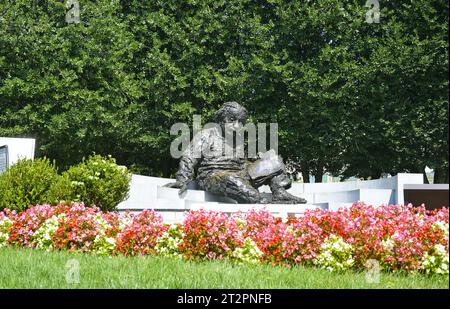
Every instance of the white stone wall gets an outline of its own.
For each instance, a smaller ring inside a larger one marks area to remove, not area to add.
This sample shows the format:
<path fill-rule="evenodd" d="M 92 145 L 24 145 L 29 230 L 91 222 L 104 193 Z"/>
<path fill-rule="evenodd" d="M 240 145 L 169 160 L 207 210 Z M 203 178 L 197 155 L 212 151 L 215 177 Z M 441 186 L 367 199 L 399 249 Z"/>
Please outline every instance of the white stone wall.
<path fill-rule="evenodd" d="M 0 137 L 0 146 L 7 145 L 8 147 L 9 166 L 15 163 L 21 158 L 34 159 L 35 149 L 35 139 L 29 138 L 12 138 Z"/>
<path fill-rule="evenodd" d="M 322 183 L 312 184 L 294 183 L 289 192 L 293 194 L 307 199 L 308 204 L 290 205 L 265 205 L 231 204 L 224 198 L 199 190 L 190 189 L 184 198 L 178 197 L 178 189 L 161 187 L 167 183 L 175 181 L 173 179 L 152 177 L 137 175 L 133 175 L 131 185 L 129 199 L 119 204 L 118 209 L 123 210 L 127 209 L 137 211 L 144 209 L 153 209 L 161 213 L 167 222 L 174 222 L 181 221 L 184 213 L 192 209 L 207 209 L 228 212 L 245 211 L 251 208 L 260 208 L 265 207 L 275 215 L 284 217 L 288 215 L 301 215 L 306 209 L 317 208 L 334 210 L 340 207 L 347 207 L 356 202 L 360 201 L 376 206 L 394 204 L 403 204 L 403 188 L 405 184 L 423 184 L 422 174 L 399 174 L 393 177 L 366 181 L 355 181 L 336 183 Z M 269 188 L 267 186 L 260 188 L 261 192 L 270 192 Z"/>

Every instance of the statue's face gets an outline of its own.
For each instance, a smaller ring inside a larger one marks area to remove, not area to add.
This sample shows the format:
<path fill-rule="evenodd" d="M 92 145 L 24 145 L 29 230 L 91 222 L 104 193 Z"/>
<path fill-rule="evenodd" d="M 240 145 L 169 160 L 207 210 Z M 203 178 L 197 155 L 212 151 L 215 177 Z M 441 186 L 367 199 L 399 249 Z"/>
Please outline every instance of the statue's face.
<path fill-rule="evenodd" d="M 231 123 L 233 128 L 236 129 L 240 128 L 238 127 L 240 126 L 244 126 L 247 120 L 244 113 L 240 113 L 237 110 L 233 109 L 234 110 L 230 110 L 230 112 L 225 115 L 223 119 L 223 123 Z"/>

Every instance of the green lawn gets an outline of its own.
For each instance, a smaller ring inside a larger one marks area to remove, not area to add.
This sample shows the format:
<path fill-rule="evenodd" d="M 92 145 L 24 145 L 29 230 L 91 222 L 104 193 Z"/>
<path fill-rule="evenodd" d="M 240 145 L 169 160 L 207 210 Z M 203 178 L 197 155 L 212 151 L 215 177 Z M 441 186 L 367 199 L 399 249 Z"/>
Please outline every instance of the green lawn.
<path fill-rule="evenodd" d="M 196 263 L 158 257 L 103 257 L 62 252 L 48 252 L 30 249 L 2 248 L 0 252 L 0 288 L 274 288 L 427 288 L 449 288 L 449 276 L 402 275 L 382 274 L 378 284 L 366 282 L 365 274 L 349 272 L 341 274 L 337 274 L 318 269 L 298 267 L 291 269 L 266 265 L 250 266 L 238 266 L 225 262 L 220 261 Z M 67 262 L 72 259 L 79 263 L 79 284 L 67 284 L 66 279 L 68 268 Z"/>

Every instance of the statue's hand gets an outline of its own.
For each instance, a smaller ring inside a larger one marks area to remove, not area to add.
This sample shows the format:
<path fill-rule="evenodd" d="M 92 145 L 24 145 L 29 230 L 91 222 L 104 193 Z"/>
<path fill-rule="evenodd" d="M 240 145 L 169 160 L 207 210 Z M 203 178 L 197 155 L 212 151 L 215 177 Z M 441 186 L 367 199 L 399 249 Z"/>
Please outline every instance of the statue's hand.
<path fill-rule="evenodd" d="M 187 185 L 185 183 L 178 181 L 175 182 L 166 184 L 164 187 L 173 188 L 178 188 L 180 189 L 178 193 L 181 198 L 183 198 L 185 196 L 187 189 Z"/>

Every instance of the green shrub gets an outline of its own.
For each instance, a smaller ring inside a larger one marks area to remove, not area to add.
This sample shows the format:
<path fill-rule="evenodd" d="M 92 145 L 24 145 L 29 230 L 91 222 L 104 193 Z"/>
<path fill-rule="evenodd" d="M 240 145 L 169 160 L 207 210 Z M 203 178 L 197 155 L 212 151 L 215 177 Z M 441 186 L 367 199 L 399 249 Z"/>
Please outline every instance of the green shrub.
<path fill-rule="evenodd" d="M 56 196 L 52 196 L 51 189 L 52 185 L 57 182 L 59 177 L 55 165 L 55 163 L 46 158 L 34 159 L 36 160 L 23 159 L 19 161 L 4 172 L 0 177 L 0 209 L 9 208 L 17 211 L 21 211 L 27 209 L 31 205 L 41 204 L 45 203 L 52 202 L 58 199 Z"/>
<path fill-rule="evenodd" d="M 48 204 L 55 205 L 61 202 L 65 202 L 69 204 L 73 201 L 77 201 L 72 197 L 76 195 L 75 194 L 70 181 L 67 176 L 63 175 L 65 176 L 60 176 L 55 179 L 49 190 L 48 197 Z"/>
<path fill-rule="evenodd" d="M 66 190 L 70 181 L 70 194 L 64 198 L 67 200 L 81 201 L 90 206 L 95 205 L 105 211 L 114 210 L 119 203 L 127 198 L 130 184 L 131 176 L 127 169 L 117 165 L 115 159 L 110 156 L 104 157 L 98 155 L 93 155 L 86 160 L 84 159 L 80 164 L 73 166 L 63 173 L 59 183 L 55 185 L 55 195 Z"/>

